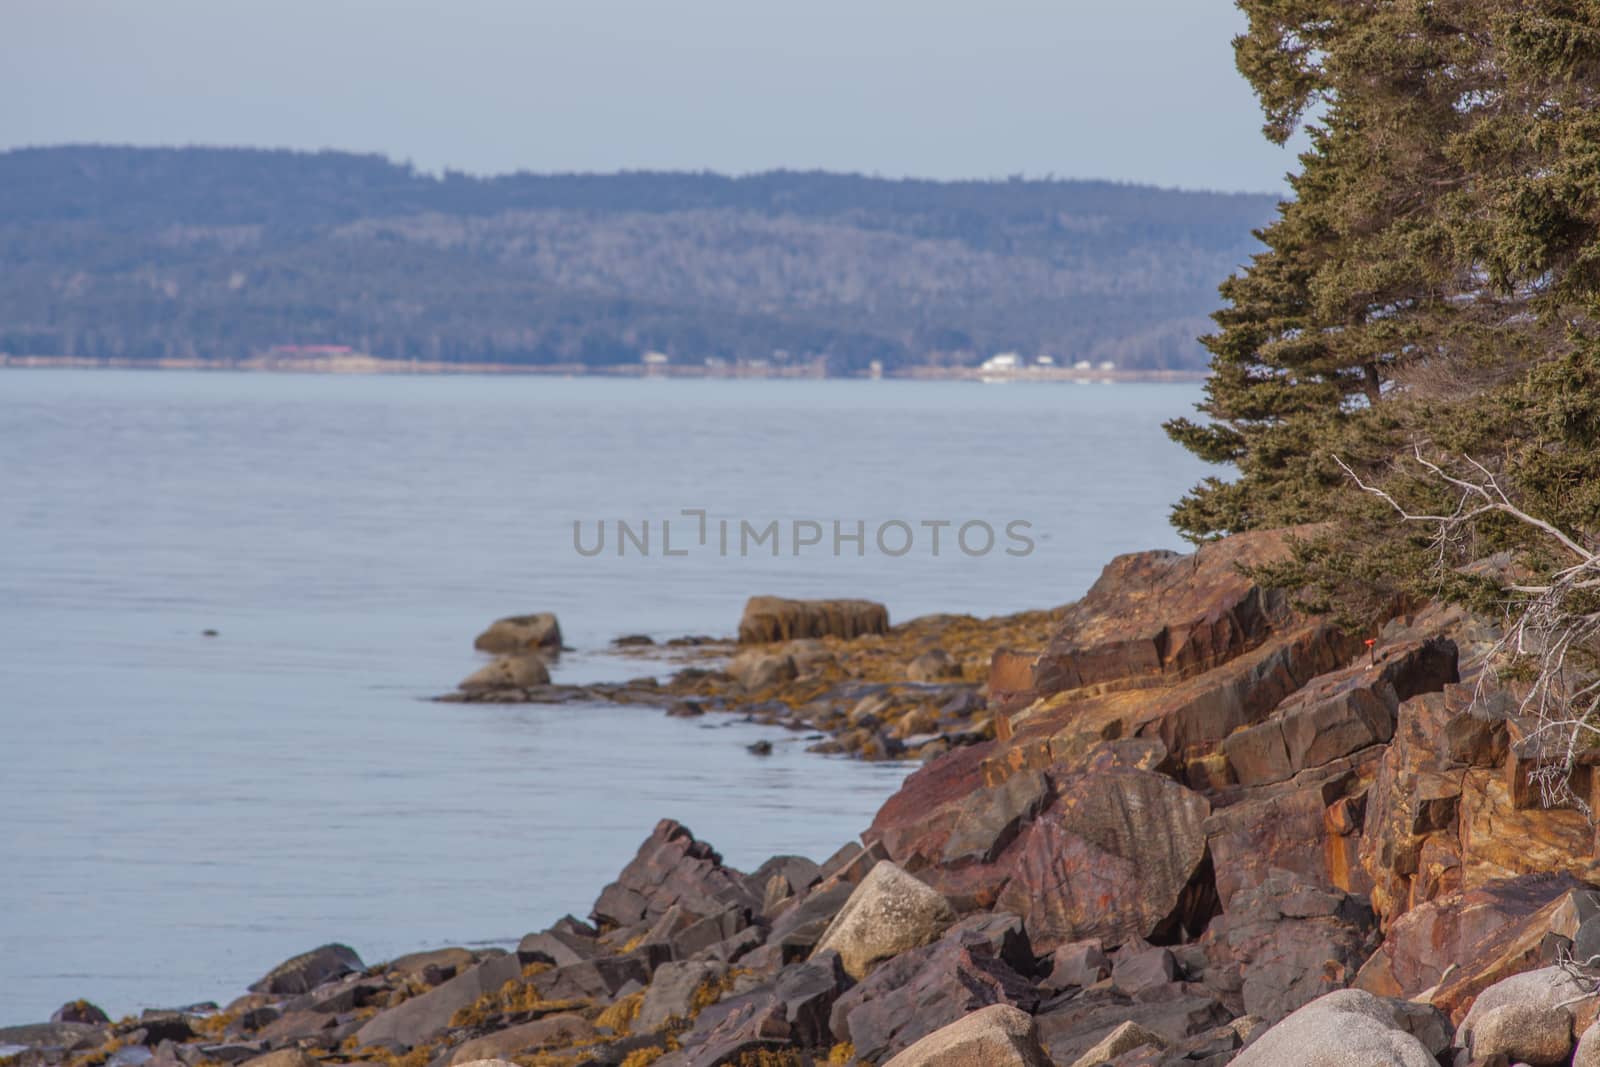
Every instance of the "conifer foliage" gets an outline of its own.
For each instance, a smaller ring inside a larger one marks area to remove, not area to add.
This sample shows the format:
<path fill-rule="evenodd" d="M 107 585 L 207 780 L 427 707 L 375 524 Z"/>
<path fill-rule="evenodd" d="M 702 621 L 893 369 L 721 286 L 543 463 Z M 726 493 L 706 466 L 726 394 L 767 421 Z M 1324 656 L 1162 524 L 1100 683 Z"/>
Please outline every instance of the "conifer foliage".
<path fill-rule="evenodd" d="M 1275 221 L 1257 233 L 1266 248 L 1224 286 L 1214 332 L 1204 339 L 1213 367 L 1200 420 L 1178 419 L 1167 426 L 1172 437 L 1206 460 L 1235 465 L 1236 479 L 1208 478 L 1174 507 L 1174 525 L 1195 540 L 1252 528 L 1337 518 L 1333 531 L 1301 548 L 1292 575 L 1352 618 L 1362 614 L 1352 589 L 1369 598 L 1432 591 L 1458 581 L 1451 556 L 1354 485 L 1340 458 L 1368 484 L 1385 485 L 1402 501 L 1445 506 L 1449 493 L 1406 459 L 1418 448 L 1438 458 L 1471 456 L 1528 506 L 1592 538 L 1600 528 L 1600 394 L 1600 3 L 1593 0 L 1239 0 L 1249 27 L 1234 43 L 1238 66 L 1261 99 L 1267 137 L 1281 144 L 1304 128 L 1310 141 Z M 1487 522 L 1454 555 L 1530 545 L 1528 530 Z"/>

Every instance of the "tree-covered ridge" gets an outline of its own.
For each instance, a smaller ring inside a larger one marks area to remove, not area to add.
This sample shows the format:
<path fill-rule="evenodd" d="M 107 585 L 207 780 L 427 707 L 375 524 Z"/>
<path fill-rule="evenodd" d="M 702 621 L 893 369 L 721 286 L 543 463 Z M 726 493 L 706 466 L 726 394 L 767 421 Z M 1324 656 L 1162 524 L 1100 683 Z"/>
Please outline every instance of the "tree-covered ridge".
<path fill-rule="evenodd" d="M 108 357 L 238 357 L 279 343 L 337 343 L 396 358 L 545 363 L 631 363 L 650 348 L 687 360 L 828 356 L 832 369 L 975 361 L 1001 349 L 1118 363 L 1125 367 L 1193 367 L 1215 284 L 1258 248 L 1249 232 L 1272 213 L 1272 197 L 1182 192 L 1102 182 L 1035 180 L 941 182 L 793 172 L 727 177 L 711 174 L 432 176 L 375 156 L 261 150 L 70 147 L 0 152 L 0 352 Z"/>

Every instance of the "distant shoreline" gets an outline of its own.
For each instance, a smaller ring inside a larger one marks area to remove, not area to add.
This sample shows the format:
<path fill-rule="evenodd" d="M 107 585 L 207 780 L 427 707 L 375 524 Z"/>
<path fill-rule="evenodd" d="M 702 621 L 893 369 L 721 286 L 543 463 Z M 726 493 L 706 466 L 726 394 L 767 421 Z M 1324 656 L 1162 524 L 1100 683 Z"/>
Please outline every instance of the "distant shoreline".
<path fill-rule="evenodd" d="M 619 365 L 470 363 L 389 359 L 360 355 L 313 358 L 180 359 L 166 358 L 151 360 L 34 355 L 23 356 L 0 354 L 0 367 L 32 369 L 109 369 L 234 371 L 355 375 L 406 374 L 520 374 L 569 377 L 717 379 L 836 379 L 873 380 L 869 374 L 830 375 L 819 373 L 814 366 L 783 367 L 726 365 L 722 366 L 623 364 Z M 977 381 L 996 383 L 1027 382 L 1199 382 L 1208 377 L 1204 370 L 1147 370 L 1051 367 L 1031 367 L 1008 373 L 985 372 L 976 367 L 917 367 L 884 371 L 883 379 L 912 380 Z"/>

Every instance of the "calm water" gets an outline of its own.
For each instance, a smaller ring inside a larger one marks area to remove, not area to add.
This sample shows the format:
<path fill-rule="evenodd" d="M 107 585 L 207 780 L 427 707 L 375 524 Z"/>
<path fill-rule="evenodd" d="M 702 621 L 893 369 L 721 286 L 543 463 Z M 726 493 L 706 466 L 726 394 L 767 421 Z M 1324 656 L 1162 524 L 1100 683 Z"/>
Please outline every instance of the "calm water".
<path fill-rule="evenodd" d="M 856 382 L 615 381 L 496 377 L 339 377 L 0 370 L 0 1025 L 41 1019 L 66 999 L 86 995 L 113 1013 L 234 995 L 281 957 L 331 939 L 348 941 L 370 961 L 427 946 L 512 939 L 569 911 L 582 915 L 661 815 L 677 817 L 747 870 L 775 851 L 823 857 L 863 829 L 905 770 L 806 756 L 791 736 L 744 725 L 671 720 L 650 709 L 460 707 L 425 702 L 476 666 L 470 638 L 498 614 L 553 609 L 578 652 L 560 663 L 557 681 L 633 676 L 641 669 L 603 653 L 616 634 L 731 633 L 748 594 L 881 598 L 897 620 L 932 611 L 1007 612 L 1076 598 L 1115 552 L 1178 544 L 1165 522 L 1166 506 L 1205 471 L 1160 434 L 1159 420 L 1189 411 L 1198 387 Z M 968 556 L 922 537 L 904 557 L 833 555 L 830 547 L 742 557 L 692 545 L 688 556 L 630 555 L 587 558 L 573 550 L 573 523 L 674 519 L 675 550 L 694 529 L 681 509 L 706 508 L 711 520 L 865 522 L 869 537 L 883 521 L 1031 522 L 1032 554 Z M 743 750 L 758 736 L 781 742 L 765 761 Z"/>

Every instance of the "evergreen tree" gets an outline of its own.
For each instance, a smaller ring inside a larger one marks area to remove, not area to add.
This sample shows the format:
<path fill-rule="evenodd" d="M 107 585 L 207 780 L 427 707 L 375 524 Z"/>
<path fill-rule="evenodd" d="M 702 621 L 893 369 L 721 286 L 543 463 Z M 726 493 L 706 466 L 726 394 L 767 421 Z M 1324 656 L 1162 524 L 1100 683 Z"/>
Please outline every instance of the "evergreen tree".
<path fill-rule="evenodd" d="M 1210 421 L 1175 420 L 1168 433 L 1204 459 L 1237 465 L 1237 480 L 1207 479 L 1176 506 L 1174 524 L 1195 540 L 1249 528 L 1343 517 L 1336 530 L 1300 550 L 1295 578 L 1331 594 L 1324 607 L 1342 607 L 1335 587 L 1359 585 L 1366 599 L 1392 597 L 1442 580 L 1414 530 L 1402 530 L 1371 496 L 1362 497 L 1336 455 L 1366 481 L 1422 501 L 1439 490 L 1394 463 L 1416 447 L 1467 453 L 1505 477 L 1508 487 L 1560 508 L 1584 530 L 1600 531 L 1600 515 L 1573 515 L 1550 476 L 1588 467 L 1583 424 L 1592 376 L 1600 279 L 1600 3 L 1582 0 L 1240 0 L 1249 28 L 1235 43 L 1237 63 L 1262 100 L 1268 137 L 1282 144 L 1304 123 L 1311 141 L 1277 220 L 1258 234 L 1267 249 L 1221 288 L 1226 303 L 1207 339 L 1213 371 L 1201 411 Z"/>

